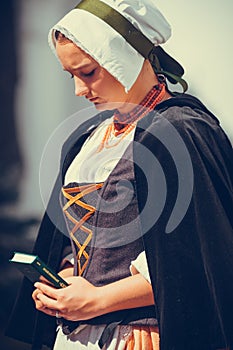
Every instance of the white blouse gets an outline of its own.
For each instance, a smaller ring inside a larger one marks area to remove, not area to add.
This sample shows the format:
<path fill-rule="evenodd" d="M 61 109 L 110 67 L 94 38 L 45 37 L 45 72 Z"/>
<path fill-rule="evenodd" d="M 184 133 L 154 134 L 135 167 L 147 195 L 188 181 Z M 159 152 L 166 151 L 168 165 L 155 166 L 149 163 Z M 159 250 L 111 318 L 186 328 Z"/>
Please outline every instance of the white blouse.
<path fill-rule="evenodd" d="M 80 151 L 75 158 L 68 169 L 65 176 L 65 185 L 66 185 L 72 182 L 87 183 L 95 183 L 104 182 L 122 157 L 127 148 L 134 138 L 135 128 L 128 133 L 124 138 L 122 134 L 116 136 L 111 134 L 108 141 L 109 148 L 105 147 L 98 153 L 98 149 L 109 125 L 113 123 L 113 117 L 111 117 L 102 122 L 87 139 L 83 145 Z"/>

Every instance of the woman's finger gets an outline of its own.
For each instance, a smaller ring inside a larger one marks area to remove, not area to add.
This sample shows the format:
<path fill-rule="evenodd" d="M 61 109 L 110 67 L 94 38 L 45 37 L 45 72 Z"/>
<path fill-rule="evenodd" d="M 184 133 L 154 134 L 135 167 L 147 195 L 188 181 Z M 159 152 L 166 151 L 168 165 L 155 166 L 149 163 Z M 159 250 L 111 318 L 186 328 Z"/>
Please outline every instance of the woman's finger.
<path fill-rule="evenodd" d="M 53 287 L 43 283 L 37 282 L 33 285 L 38 289 L 42 292 L 42 293 L 47 295 L 49 297 L 56 300 L 57 299 L 57 295 L 56 293 L 57 291 L 58 290 Z"/>
<path fill-rule="evenodd" d="M 36 309 L 40 310 L 43 309 L 44 305 L 43 304 L 41 301 L 41 300 L 38 299 L 38 294 L 42 294 L 41 293 L 37 288 L 32 294 L 32 297 L 35 303 Z"/>
<path fill-rule="evenodd" d="M 42 311 L 48 315 L 51 316 L 58 318 L 61 318 L 62 316 L 61 312 L 57 310 L 46 308 L 48 307 L 44 307 L 43 310 L 40 311 Z"/>
<path fill-rule="evenodd" d="M 57 307 L 57 300 L 49 297 L 47 295 L 40 293 L 37 295 L 37 299 L 42 303 L 44 307 L 51 309 L 56 309 Z"/>

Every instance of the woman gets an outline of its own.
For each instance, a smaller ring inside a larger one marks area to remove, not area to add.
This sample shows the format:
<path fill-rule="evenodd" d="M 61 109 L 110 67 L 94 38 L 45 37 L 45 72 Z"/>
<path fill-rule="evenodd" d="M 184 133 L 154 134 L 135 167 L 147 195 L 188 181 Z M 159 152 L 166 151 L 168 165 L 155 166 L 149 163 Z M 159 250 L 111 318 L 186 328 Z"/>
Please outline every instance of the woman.
<path fill-rule="evenodd" d="M 231 318 L 233 307 L 233 244 L 232 215 L 233 203 L 232 180 L 232 147 L 217 120 L 198 99 L 186 94 L 175 94 L 169 91 L 166 78 L 172 83 L 180 83 L 186 91 L 182 67 L 158 46 L 170 37 L 170 26 L 150 0 L 137 1 L 100 1 L 84 0 L 53 27 L 49 35 L 49 41 L 64 70 L 69 72 L 74 80 L 76 96 L 85 96 L 100 113 L 79 127 L 69 138 L 63 147 L 60 172 L 38 236 L 34 251 L 60 272 L 70 285 L 63 289 L 58 290 L 42 282 L 36 282 L 32 296 L 37 312 L 33 308 L 35 323 L 29 315 L 28 333 L 33 332 L 33 337 L 15 334 L 19 338 L 32 341 L 36 350 L 42 343 L 52 345 L 49 328 L 56 317 L 59 325 L 54 349 L 164 349 L 226 349 L 233 345 Z M 22 303 L 16 305 L 16 322 L 20 322 L 19 314 Z M 20 298 L 28 302 L 28 292 L 23 291 Z M 56 212 L 56 221 L 50 211 Z"/>

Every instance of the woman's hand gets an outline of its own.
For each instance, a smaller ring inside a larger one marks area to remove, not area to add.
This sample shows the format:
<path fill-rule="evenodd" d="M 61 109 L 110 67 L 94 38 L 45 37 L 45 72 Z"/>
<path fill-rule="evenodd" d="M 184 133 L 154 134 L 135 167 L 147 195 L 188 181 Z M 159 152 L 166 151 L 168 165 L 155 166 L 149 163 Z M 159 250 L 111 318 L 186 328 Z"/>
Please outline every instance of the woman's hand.
<path fill-rule="evenodd" d="M 73 276 L 74 268 L 73 270 L 73 265 L 69 264 L 67 264 L 65 268 L 58 273 L 61 277 L 65 279 L 68 277 L 69 277 Z M 44 309 L 44 307 L 40 300 L 38 298 L 38 294 L 41 294 L 41 290 L 37 289 L 33 292 L 32 297 L 35 303 L 36 308 L 39 310 L 43 311 Z M 52 286 L 52 283 L 42 276 L 40 276 L 40 282 L 47 285 Z"/>
<path fill-rule="evenodd" d="M 96 287 L 82 277 L 73 276 L 65 279 L 69 284 L 69 286 L 61 289 L 55 289 L 55 288 L 40 282 L 35 283 L 36 290 L 32 294 L 37 309 L 51 316 L 56 316 L 56 312 L 58 312 L 59 316 L 71 321 L 86 320 L 107 313 L 119 310 L 144 306 L 153 305 L 154 303 L 153 294 L 151 286 L 140 273 L 101 287 Z"/>
<path fill-rule="evenodd" d="M 36 308 L 41 311 L 47 314 L 52 316 L 56 316 L 56 312 L 59 312 L 59 317 L 64 317 L 65 319 L 74 321 L 79 320 L 83 320 L 95 317 L 98 312 L 96 309 L 96 300 L 98 288 L 94 286 L 82 277 L 75 276 L 66 278 L 66 281 L 70 284 L 68 287 L 57 289 L 46 284 L 39 282 L 35 283 L 36 290 L 34 291 L 32 296 L 35 302 Z"/>
<path fill-rule="evenodd" d="M 65 278 L 69 277 L 73 276 L 74 272 L 74 267 L 71 265 L 66 266 L 68 267 L 63 268 L 63 270 L 62 270 L 57 274 L 60 275 L 62 278 L 67 279 Z"/>

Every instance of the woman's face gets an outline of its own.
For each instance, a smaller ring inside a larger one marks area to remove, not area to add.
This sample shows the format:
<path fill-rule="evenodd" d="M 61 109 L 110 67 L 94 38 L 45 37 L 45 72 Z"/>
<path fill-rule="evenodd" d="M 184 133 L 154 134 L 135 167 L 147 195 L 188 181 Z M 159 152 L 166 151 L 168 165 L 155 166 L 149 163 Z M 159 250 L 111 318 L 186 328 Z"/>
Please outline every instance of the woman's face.
<path fill-rule="evenodd" d="M 56 49 L 58 57 L 65 71 L 68 71 L 74 79 L 75 87 L 75 94 L 78 96 L 85 96 L 90 102 L 94 103 L 97 109 L 113 109 L 108 104 L 112 102 L 120 102 L 123 104 L 128 101 L 130 94 L 126 94 L 124 86 L 119 82 L 107 71 L 103 68 L 91 57 L 79 48 L 73 43 L 68 40 L 64 42 L 57 42 Z"/>

